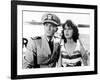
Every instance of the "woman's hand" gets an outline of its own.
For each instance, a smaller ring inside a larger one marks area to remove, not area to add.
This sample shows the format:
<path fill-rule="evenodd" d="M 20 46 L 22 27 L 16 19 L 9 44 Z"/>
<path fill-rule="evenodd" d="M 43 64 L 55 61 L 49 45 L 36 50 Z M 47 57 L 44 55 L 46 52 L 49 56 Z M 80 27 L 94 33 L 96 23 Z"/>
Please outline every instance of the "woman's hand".
<path fill-rule="evenodd" d="M 87 49 L 85 53 L 82 57 L 83 63 L 86 67 L 87 65 L 88 67 L 89 63 L 90 52 L 87 51 Z"/>

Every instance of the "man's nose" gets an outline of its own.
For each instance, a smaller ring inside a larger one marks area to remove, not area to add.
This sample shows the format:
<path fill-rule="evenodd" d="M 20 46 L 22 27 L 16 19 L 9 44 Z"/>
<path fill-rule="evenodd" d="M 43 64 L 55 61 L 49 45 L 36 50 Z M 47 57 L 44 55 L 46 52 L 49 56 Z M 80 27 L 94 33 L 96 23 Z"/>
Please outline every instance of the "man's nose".
<path fill-rule="evenodd" d="M 51 26 L 48 26 L 48 29 L 51 30 Z"/>

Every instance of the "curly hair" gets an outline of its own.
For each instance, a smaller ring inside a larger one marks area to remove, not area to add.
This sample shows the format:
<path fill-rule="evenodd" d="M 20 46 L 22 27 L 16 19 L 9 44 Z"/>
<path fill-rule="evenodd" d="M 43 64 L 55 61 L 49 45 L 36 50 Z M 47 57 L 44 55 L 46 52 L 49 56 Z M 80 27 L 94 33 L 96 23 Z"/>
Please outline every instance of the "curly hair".
<path fill-rule="evenodd" d="M 64 39 L 65 44 L 67 41 L 64 35 L 65 26 L 67 23 L 67 26 L 72 28 L 73 29 L 73 33 L 72 38 L 74 41 L 75 42 L 77 42 L 77 39 L 79 39 L 79 32 L 77 27 L 71 20 L 67 20 L 62 26 L 63 27 L 62 34 L 62 39 Z"/>

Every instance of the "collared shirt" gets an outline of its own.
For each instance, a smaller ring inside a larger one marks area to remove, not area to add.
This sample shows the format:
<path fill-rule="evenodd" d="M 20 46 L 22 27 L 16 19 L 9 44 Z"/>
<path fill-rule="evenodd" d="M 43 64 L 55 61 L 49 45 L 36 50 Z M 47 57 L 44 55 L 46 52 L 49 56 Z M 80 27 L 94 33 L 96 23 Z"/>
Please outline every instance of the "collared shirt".
<path fill-rule="evenodd" d="M 50 38 L 46 37 L 46 38 L 49 43 Z M 52 37 L 51 41 L 54 41 L 54 37 Z"/>
<path fill-rule="evenodd" d="M 51 53 L 53 53 L 54 43 L 54 37 L 51 38 L 53 39 L 51 39 L 47 37 L 46 39 L 47 39 L 49 46 L 49 47 L 51 51 Z"/>

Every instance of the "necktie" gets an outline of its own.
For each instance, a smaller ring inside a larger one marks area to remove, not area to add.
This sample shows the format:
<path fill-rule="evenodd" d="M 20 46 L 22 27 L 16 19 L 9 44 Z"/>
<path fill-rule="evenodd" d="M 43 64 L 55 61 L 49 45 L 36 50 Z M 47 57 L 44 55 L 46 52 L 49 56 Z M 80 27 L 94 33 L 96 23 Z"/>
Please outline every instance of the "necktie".
<path fill-rule="evenodd" d="M 49 43 L 49 46 L 52 54 L 53 51 L 53 41 L 51 41 L 51 38 L 48 43 Z"/>

